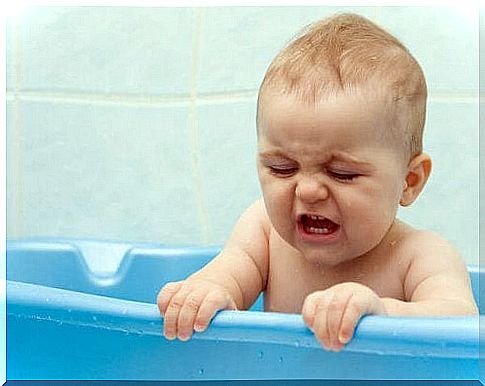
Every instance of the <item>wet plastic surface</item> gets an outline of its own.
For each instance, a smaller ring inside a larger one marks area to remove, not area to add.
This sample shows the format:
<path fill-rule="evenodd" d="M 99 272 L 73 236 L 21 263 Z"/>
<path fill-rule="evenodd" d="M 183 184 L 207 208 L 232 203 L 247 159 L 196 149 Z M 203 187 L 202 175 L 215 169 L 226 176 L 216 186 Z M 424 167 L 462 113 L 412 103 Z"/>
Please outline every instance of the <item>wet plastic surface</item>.
<path fill-rule="evenodd" d="M 158 290 L 165 282 L 182 279 L 209 261 L 221 249 L 217 247 L 200 248 L 68 239 L 33 239 L 7 242 L 7 379 L 126 379 L 151 380 L 249 379 L 477 379 L 479 371 L 479 317 L 457 318 L 400 318 L 369 316 L 362 319 L 351 342 L 339 353 L 328 352 L 321 348 L 311 332 L 306 328 L 300 315 L 292 314 L 262 313 L 262 297 L 251 311 L 225 311 L 218 313 L 207 332 L 195 334 L 189 342 L 169 341 L 162 336 L 162 321 L 155 303 Z M 470 272 L 477 298 L 479 271 L 471 267 Z"/>

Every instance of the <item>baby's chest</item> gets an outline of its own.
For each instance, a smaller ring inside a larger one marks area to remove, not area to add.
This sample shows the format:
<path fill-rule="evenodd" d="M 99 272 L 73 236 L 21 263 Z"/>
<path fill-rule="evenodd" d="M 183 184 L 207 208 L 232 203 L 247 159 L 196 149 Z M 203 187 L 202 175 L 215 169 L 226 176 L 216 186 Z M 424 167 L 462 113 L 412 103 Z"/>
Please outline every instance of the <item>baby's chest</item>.
<path fill-rule="evenodd" d="M 381 297 L 387 297 L 404 300 L 404 292 L 400 272 L 389 261 L 385 261 L 381 264 L 366 264 L 356 263 L 343 272 L 336 272 L 329 268 L 315 266 L 307 262 L 296 250 L 279 245 L 270 246 L 270 254 L 268 280 L 265 295 L 265 310 L 277 312 L 300 313 L 305 298 L 313 292 L 327 289 L 337 284 L 345 282 L 356 282 L 368 286 Z"/>

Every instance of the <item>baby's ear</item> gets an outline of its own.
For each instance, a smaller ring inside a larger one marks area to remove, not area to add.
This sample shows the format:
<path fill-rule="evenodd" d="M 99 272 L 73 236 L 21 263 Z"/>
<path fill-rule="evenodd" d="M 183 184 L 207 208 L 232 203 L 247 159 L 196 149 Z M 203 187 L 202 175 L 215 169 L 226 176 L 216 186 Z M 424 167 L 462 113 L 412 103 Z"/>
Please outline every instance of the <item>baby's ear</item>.
<path fill-rule="evenodd" d="M 432 163 L 430 158 L 426 153 L 421 153 L 413 158 L 409 163 L 405 183 L 400 202 L 401 206 L 410 206 L 416 199 L 424 187 L 431 172 Z"/>

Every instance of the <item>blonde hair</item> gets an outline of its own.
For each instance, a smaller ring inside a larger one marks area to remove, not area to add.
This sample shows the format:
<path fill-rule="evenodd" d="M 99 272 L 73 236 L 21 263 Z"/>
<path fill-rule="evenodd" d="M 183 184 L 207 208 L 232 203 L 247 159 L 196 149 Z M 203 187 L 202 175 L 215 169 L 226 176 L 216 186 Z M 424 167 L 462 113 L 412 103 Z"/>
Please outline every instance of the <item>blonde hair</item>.
<path fill-rule="evenodd" d="M 343 92 L 357 92 L 369 87 L 385 97 L 393 117 L 389 133 L 406 146 L 407 157 L 422 153 L 422 136 L 425 118 L 427 93 L 424 75 L 418 63 L 400 41 L 366 18 L 353 14 L 339 14 L 317 22 L 307 27 L 276 56 L 270 65 L 261 84 L 258 97 L 258 118 L 263 91 L 270 87 L 286 94 L 294 95 L 301 100 L 308 103 L 315 103 Z"/>

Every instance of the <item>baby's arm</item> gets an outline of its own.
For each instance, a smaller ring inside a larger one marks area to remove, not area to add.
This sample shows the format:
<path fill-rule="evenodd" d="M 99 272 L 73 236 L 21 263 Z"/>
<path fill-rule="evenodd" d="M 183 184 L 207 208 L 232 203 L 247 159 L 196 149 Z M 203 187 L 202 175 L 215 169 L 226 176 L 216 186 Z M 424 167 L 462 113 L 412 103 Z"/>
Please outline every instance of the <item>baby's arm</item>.
<path fill-rule="evenodd" d="M 173 339 L 178 336 L 182 340 L 186 340 L 191 337 L 193 330 L 202 331 L 206 329 L 211 320 L 218 310 L 225 309 L 248 309 L 254 302 L 266 285 L 268 266 L 268 239 L 269 225 L 262 198 L 250 206 L 244 213 L 238 221 L 222 252 L 204 267 L 183 281 L 168 283 L 163 287 L 158 296 L 157 303 L 164 320 L 164 335 L 169 339 Z"/>
<path fill-rule="evenodd" d="M 336 285 L 326 290 L 312 293 L 305 300 L 302 311 L 303 318 L 325 348 L 338 351 L 352 338 L 355 327 L 362 316 L 370 314 L 400 316 L 452 316 L 477 314 L 477 308 L 473 298 L 468 274 L 466 267 L 458 253 L 446 240 L 431 232 L 417 232 L 408 237 L 400 254 L 402 256 L 410 256 L 408 269 L 403 280 L 403 288 L 406 301 L 389 298 L 381 298 L 368 287 L 358 283 L 348 282 Z"/>
<path fill-rule="evenodd" d="M 473 315 L 478 313 L 471 289 L 469 275 L 462 259 L 458 253 L 448 241 L 431 232 L 419 232 L 414 235 L 412 241 L 409 245 L 412 258 L 404 280 L 404 286 L 405 298 L 409 300 L 405 302 L 390 298 L 383 298 L 382 300 L 389 315 L 404 316 L 448 316 Z"/>

